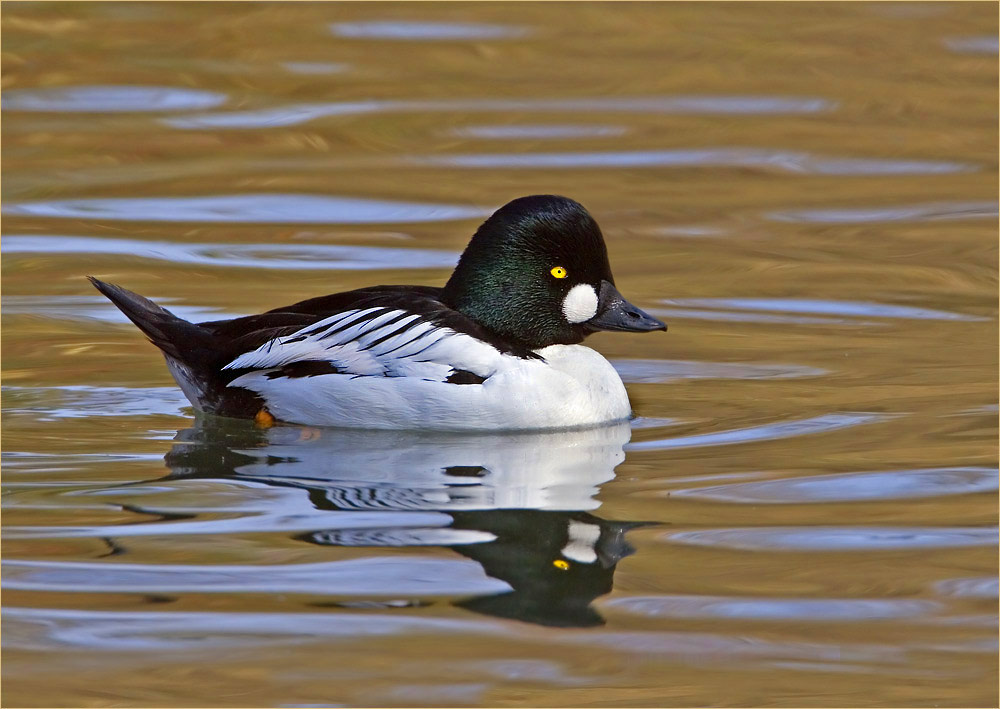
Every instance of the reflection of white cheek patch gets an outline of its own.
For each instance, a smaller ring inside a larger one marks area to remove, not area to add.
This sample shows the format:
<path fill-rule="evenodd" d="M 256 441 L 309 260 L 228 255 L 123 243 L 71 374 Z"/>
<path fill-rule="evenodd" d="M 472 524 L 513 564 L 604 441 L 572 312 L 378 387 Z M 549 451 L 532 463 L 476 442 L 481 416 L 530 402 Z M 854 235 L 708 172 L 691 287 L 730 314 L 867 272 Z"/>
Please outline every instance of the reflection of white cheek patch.
<path fill-rule="evenodd" d="M 561 551 L 563 556 L 578 562 L 589 564 L 595 562 L 598 558 L 595 548 L 600 536 L 600 526 L 571 520 L 568 527 L 568 542 Z"/>
<path fill-rule="evenodd" d="M 587 284 L 578 284 L 569 291 L 563 301 L 562 311 L 567 321 L 575 324 L 584 322 L 594 317 L 597 311 L 598 297 L 593 287 Z"/>

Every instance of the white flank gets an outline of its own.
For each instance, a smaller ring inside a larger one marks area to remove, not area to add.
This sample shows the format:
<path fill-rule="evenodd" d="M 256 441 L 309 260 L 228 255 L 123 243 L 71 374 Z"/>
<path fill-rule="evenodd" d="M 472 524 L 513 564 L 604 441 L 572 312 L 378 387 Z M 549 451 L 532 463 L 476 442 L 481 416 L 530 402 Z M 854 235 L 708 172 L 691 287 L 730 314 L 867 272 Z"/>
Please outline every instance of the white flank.
<path fill-rule="evenodd" d="M 563 301 L 562 311 L 567 321 L 576 324 L 584 322 L 593 318 L 597 311 L 598 303 L 598 297 L 594 288 L 587 284 L 578 284 L 569 291 Z"/>
<path fill-rule="evenodd" d="M 493 431 L 587 427 L 627 419 L 631 412 L 626 390 L 614 368 L 598 352 L 579 345 L 554 345 L 537 351 L 544 359 L 527 360 L 504 354 L 470 336 L 451 332 L 434 341 L 434 332 L 423 339 L 434 344 L 413 356 L 392 361 L 395 351 L 380 358 L 390 376 L 359 376 L 343 373 L 294 378 L 267 376 L 267 370 L 250 372 L 235 379 L 230 385 L 253 390 L 263 397 L 270 412 L 282 421 L 311 425 L 379 429 Z M 483 384 L 460 385 L 443 382 L 452 369 L 464 369 L 488 378 Z M 382 350 L 385 342 L 373 349 Z"/>

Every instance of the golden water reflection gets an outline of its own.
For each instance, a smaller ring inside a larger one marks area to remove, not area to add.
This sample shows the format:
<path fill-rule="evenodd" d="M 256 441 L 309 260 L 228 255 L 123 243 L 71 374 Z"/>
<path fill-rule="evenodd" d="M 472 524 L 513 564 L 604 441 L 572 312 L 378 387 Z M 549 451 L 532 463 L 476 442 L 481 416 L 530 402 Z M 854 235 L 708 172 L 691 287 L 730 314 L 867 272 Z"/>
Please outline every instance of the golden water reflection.
<path fill-rule="evenodd" d="M 997 16 L 982 3 L 783 3 L 778 7 L 747 3 L 96 3 L 8 4 L 3 22 L 4 652 L 8 704 L 40 706 L 315 705 L 945 706 L 996 705 L 997 563 Z M 629 427 L 525 437 L 421 437 L 195 420 L 152 346 L 83 280 L 89 274 L 123 284 L 196 321 L 253 313 L 324 293 L 379 283 L 441 284 L 482 216 L 515 196 L 560 193 L 583 202 L 603 226 L 618 286 L 640 307 L 671 323 L 664 337 L 600 334 L 590 340 L 622 373 L 638 416 Z"/>

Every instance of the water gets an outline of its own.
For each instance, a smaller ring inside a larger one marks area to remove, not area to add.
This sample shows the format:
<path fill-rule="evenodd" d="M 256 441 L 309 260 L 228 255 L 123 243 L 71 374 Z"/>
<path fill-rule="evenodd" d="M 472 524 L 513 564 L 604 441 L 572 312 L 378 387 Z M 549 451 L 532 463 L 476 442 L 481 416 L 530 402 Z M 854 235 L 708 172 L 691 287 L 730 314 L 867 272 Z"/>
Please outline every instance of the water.
<path fill-rule="evenodd" d="M 777 15 L 752 4 L 314 4 L 17 3 L 4 14 L 3 291 L 4 683 L 9 706 L 984 706 L 997 704 L 997 17 L 988 3 L 785 4 Z M 277 427 L 265 431 L 239 421 L 195 418 L 151 345 L 83 279 L 89 273 L 141 292 L 194 321 L 247 314 L 329 292 L 380 283 L 441 284 L 482 216 L 515 196 L 552 192 L 580 199 L 603 225 L 619 289 L 633 302 L 670 323 L 668 334 L 598 334 L 590 340 L 623 374 L 638 417 L 632 423 L 588 432 L 453 436 Z"/>

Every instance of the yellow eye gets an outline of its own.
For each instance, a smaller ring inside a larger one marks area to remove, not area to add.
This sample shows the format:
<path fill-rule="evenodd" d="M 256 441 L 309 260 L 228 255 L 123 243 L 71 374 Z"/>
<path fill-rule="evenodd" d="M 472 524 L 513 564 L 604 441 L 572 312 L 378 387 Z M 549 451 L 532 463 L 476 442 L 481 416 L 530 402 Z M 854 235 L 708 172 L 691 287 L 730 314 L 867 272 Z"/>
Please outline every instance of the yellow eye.
<path fill-rule="evenodd" d="M 568 274 L 567 273 L 566 269 L 560 266 L 557 266 L 551 269 L 550 274 L 554 277 L 558 279 L 566 278 Z"/>
<path fill-rule="evenodd" d="M 557 559 L 553 561 L 553 566 L 561 570 L 565 571 L 569 569 L 569 563 L 561 559 Z"/>

